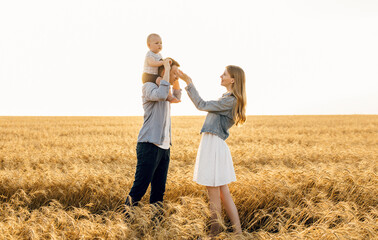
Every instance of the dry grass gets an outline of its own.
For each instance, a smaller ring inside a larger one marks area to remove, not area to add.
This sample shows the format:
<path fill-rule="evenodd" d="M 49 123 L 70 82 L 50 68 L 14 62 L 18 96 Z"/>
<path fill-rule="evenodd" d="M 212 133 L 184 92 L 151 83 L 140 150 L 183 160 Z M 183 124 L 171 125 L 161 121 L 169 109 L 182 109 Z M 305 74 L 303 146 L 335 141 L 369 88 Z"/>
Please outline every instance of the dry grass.
<path fill-rule="evenodd" d="M 142 123 L 142 117 L 0 117 L 0 239 L 194 239 L 199 236 L 205 237 L 208 230 L 209 213 L 205 188 L 192 182 L 193 165 L 200 139 L 199 133 L 204 117 L 173 117 L 173 143 L 164 208 L 164 217 L 162 221 L 150 221 L 158 209 L 148 204 L 148 193 L 143 199 L 144 204 L 133 212 L 129 221 L 125 222 L 119 209 L 132 185 L 136 162 L 135 150 L 137 135 Z M 250 116 L 246 125 L 240 128 L 234 127 L 227 142 L 232 153 L 238 181 L 229 185 L 240 215 L 244 235 L 237 237 L 232 234 L 229 222 L 225 216 L 224 231 L 218 238 L 226 239 L 378 239 L 378 180 L 377 176 L 378 158 L 378 115 L 366 116 Z"/>

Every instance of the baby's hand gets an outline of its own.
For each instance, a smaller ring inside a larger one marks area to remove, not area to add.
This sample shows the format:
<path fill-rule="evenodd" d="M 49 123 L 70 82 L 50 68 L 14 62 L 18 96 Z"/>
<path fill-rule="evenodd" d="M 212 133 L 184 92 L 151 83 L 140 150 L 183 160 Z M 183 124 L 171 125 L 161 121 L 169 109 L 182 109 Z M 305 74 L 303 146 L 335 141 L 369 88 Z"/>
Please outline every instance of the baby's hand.
<path fill-rule="evenodd" d="M 156 84 L 159 86 L 162 79 L 163 78 L 159 77 L 156 79 Z"/>

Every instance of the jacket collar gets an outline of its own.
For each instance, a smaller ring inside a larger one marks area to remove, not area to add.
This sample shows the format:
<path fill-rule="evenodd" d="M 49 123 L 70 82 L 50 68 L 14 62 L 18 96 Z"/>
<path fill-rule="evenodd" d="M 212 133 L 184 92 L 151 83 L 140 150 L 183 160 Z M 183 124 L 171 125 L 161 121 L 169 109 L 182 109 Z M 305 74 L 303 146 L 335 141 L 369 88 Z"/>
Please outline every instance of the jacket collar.
<path fill-rule="evenodd" d="M 231 96 L 235 97 L 233 93 L 229 92 L 227 92 L 223 94 L 222 97 L 226 97 Z"/>

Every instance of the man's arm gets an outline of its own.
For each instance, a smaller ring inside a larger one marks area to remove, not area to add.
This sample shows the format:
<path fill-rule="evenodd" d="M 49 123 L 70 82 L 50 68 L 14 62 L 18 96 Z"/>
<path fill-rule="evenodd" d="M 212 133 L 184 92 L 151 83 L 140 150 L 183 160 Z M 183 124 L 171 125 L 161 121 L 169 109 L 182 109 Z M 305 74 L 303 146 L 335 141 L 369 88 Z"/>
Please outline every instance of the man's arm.
<path fill-rule="evenodd" d="M 160 84 L 158 87 L 156 84 L 152 83 L 145 83 L 142 88 L 143 93 L 143 97 L 148 101 L 165 101 L 168 95 L 169 91 L 170 84 L 169 83 L 169 78 L 170 68 L 169 60 L 165 59 L 167 60 L 164 60 L 164 66 L 165 70 L 163 78 L 160 82 Z"/>
<path fill-rule="evenodd" d="M 176 99 L 181 100 L 181 97 L 182 91 L 179 84 L 179 81 L 178 80 L 174 82 L 173 87 L 173 94 L 172 94 Z"/>
<path fill-rule="evenodd" d="M 143 96 L 146 101 L 165 101 L 168 95 L 169 91 L 169 86 L 170 86 L 168 82 L 162 80 L 160 83 L 160 85 L 158 86 L 154 83 L 149 82 L 144 84 L 142 88 Z"/>

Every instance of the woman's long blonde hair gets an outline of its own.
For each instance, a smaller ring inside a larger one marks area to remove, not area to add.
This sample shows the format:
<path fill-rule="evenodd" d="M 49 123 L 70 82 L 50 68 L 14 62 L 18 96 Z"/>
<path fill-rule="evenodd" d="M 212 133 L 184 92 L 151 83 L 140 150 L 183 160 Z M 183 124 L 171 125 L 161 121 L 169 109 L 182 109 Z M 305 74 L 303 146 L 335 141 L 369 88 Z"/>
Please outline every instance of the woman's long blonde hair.
<path fill-rule="evenodd" d="M 246 97 L 245 80 L 245 74 L 242 68 L 232 65 L 230 65 L 226 67 L 228 73 L 230 74 L 231 78 L 234 78 L 234 82 L 232 86 L 232 93 L 236 98 L 237 100 L 236 105 L 233 111 L 233 117 L 236 126 L 241 125 L 246 122 L 246 105 L 247 101 Z"/>

